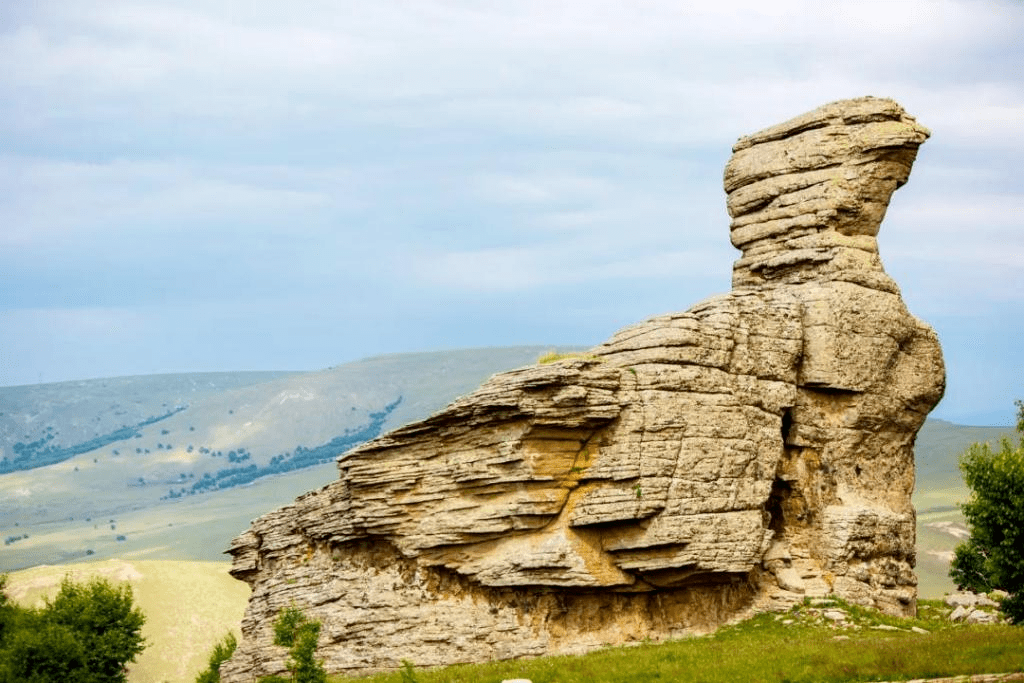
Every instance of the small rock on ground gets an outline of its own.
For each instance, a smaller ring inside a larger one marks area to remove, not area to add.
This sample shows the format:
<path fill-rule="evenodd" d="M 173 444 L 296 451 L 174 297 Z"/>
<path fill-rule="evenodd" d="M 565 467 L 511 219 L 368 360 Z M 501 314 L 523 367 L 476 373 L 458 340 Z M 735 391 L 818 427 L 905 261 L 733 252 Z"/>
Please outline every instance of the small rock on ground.
<path fill-rule="evenodd" d="M 972 607 L 977 603 L 978 597 L 976 594 L 969 592 L 957 592 L 945 596 L 944 600 L 945 604 L 951 607 Z"/>
<path fill-rule="evenodd" d="M 966 618 L 971 612 L 970 608 L 963 605 L 958 605 L 950 615 L 949 619 L 955 622 L 960 621 Z"/>
<path fill-rule="evenodd" d="M 964 620 L 968 623 L 975 623 L 979 624 L 994 623 L 998 622 L 998 616 L 994 613 L 975 609 L 968 614 Z"/>
<path fill-rule="evenodd" d="M 913 679 L 904 683 L 1007 683 L 1011 681 L 1024 681 L 1024 673 L 1016 673 L 985 674 L 927 679 Z"/>

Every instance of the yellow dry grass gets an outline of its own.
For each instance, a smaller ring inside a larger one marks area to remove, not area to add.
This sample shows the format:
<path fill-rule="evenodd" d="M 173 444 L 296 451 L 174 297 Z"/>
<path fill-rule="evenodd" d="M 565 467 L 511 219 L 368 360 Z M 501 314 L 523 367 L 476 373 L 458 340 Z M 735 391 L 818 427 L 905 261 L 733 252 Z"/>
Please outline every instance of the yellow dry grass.
<path fill-rule="evenodd" d="M 57 566 L 39 566 L 10 574 L 7 594 L 22 605 L 39 605 L 44 597 L 55 595 L 65 574 L 78 582 L 97 575 L 115 582 L 126 582 L 131 585 L 136 603 L 147 617 L 143 632 L 148 647 L 130 668 L 129 681 L 133 683 L 170 683 L 191 682 L 205 666 L 209 650 L 230 630 L 238 634 L 241 620 L 249 595 L 249 587 L 229 576 L 227 562 L 131 560 L 112 559 L 106 561 Z"/>

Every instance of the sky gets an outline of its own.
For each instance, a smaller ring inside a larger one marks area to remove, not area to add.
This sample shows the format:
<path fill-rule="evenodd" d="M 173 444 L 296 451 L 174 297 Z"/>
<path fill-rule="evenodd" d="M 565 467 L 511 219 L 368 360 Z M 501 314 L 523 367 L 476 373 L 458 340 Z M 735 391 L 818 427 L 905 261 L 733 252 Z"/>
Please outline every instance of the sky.
<path fill-rule="evenodd" d="M 594 346 L 621 327 L 728 291 L 735 250 L 729 243 L 722 172 L 736 139 L 834 100 L 865 95 L 893 97 L 931 131 L 907 185 L 895 194 L 879 238 L 882 259 L 913 313 L 937 329 L 947 362 L 947 394 L 932 416 L 966 424 L 1010 424 L 1024 392 L 1024 345 L 1018 340 L 1024 301 L 1024 4 L 1018 0 L 946 0 L 690 2 L 675 0 L 373 0 L 245 0 L 5 0 L 0 11 L 0 386 L 149 373 L 244 370 L 313 370 L 383 353 L 526 344 Z"/>

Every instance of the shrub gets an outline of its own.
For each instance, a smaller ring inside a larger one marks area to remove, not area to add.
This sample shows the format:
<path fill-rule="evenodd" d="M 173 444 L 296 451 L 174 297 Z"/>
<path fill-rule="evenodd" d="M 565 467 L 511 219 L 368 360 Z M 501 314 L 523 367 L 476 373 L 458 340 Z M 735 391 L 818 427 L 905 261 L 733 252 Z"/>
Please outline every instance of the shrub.
<path fill-rule="evenodd" d="M 84 646 L 70 629 L 38 618 L 24 618 L 20 627 L 13 630 L 5 639 L 3 650 L 4 663 L 0 665 L 0 681 L 7 683 L 45 683 L 56 681 L 80 683 L 109 680 L 125 680 L 116 678 L 106 679 L 92 675 Z"/>
<path fill-rule="evenodd" d="M 399 671 L 402 683 L 419 683 L 416 675 L 414 666 L 411 661 L 403 659 L 401 662 L 402 666 Z"/>
<path fill-rule="evenodd" d="M 289 607 L 280 612 L 274 626 L 274 644 L 289 647 L 289 659 L 286 665 L 290 672 L 294 683 L 327 683 L 326 673 L 321 662 L 314 657 L 321 626 L 319 622 L 310 620 L 301 611 L 294 607 Z M 262 677 L 259 683 L 283 683 L 289 680 L 278 676 Z"/>
<path fill-rule="evenodd" d="M 124 666 L 142 652 L 145 646 L 140 630 L 146 618 L 134 605 L 130 586 L 115 587 L 104 579 L 96 578 L 84 584 L 78 584 L 65 577 L 57 595 L 40 609 L 21 608 L 12 604 L 4 597 L 0 604 L 0 683 L 42 683 L 53 681 L 72 683 L 125 683 L 127 670 Z M 0 581 L 1 590 L 6 581 Z"/>
<path fill-rule="evenodd" d="M 1017 401 L 1019 442 L 1016 446 L 1003 438 L 997 452 L 987 444 L 974 444 L 959 458 L 966 485 L 971 489 L 971 499 L 961 507 L 971 533 L 967 541 L 956 548 L 949 575 L 959 587 L 984 592 L 993 589 L 1002 589 L 1011 594 L 1001 603 L 1001 609 L 1016 624 L 1024 623 L 1024 403 Z"/>
<path fill-rule="evenodd" d="M 220 666 L 230 658 L 234 652 L 237 646 L 237 640 L 234 633 L 229 632 L 221 642 L 217 643 L 211 652 L 208 661 L 208 668 L 199 674 L 194 683 L 219 683 L 220 679 Z"/>

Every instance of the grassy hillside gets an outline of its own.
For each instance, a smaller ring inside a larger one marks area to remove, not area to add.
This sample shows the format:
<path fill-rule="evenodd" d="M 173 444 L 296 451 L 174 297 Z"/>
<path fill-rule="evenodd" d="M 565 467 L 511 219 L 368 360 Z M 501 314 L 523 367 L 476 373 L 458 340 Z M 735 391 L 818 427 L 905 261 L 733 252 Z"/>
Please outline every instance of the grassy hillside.
<path fill-rule="evenodd" d="M 926 605 L 917 619 L 897 619 L 830 600 L 820 606 L 810 602 L 783 614 L 764 614 L 705 636 L 660 643 L 637 643 L 632 646 L 605 649 L 582 656 L 567 656 L 455 666 L 434 670 L 409 670 L 358 679 L 331 677 L 332 683 L 488 683 L 510 679 L 527 679 L 535 683 L 633 683 L 641 681 L 671 681 L 675 683 L 844 683 L 852 681 L 900 681 L 985 673 L 1024 672 L 1024 628 L 1002 625 L 975 626 L 953 625 L 945 619 L 950 610 L 939 604 Z"/>
<path fill-rule="evenodd" d="M 44 564 L 56 564 L 112 558 L 225 561 L 224 553 L 232 538 L 247 529 L 252 520 L 273 509 L 289 503 L 303 493 L 322 486 L 336 478 L 338 472 L 332 463 L 284 475 L 265 478 L 247 486 L 173 501 L 162 501 L 132 510 L 124 510 L 112 516 L 59 519 L 33 524 L 26 533 L 30 536 L 0 550 L 1 572 Z"/>
<path fill-rule="evenodd" d="M 917 484 L 914 501 L 919 510 L 929 510 L 942 507 L 949 507 L 953 501 L 962 499 L 967 494 L 958 467 L 958 455 L 973 443 L 986 442 L 995 444 L 1003 437 L 1013 437 L 1016 431 L 1011 427 L 958 425 L 943 420 L 928 419 L 918 434 L 916 444 L 916 458 Z"/>
<path fill-rule="evenodd" d="M 34 385 L 0 387 L 0 472 L 27 469 L 65 460 L 70 457 L 125 438 L 130 438 L 149 422 L 157 422 L 184 407 L 229 390 L 266 382 L 297 373 L 279 372 L 235 372 L 137 376 Z"/>
<path fill-rule="evenodd" d="M 1009 427 L 965 426 L 944 421 L 928 419 L 918 434 L 915 451 L 917 481 L 913 501 L 918 512 L 917 523 L 917 573 L 919 580 L 919 594 L 924 597 L 938 597 L 953 590 L 954 586 L 948 576 L 948 569 L 954 547 L 967 537 L 969 530 L 956 504 L 967 499 L 969 492 L 964 484 L 957 464 L 959 455 L 972 443 L 985 442 L 996 443 L 1002 437 L 1012 437 L 1016 432 Z"/>
<path fill-rule="evenodd" d="M 332 678 L 335 683 L 360 680 L 369 683 L 491 683 L 505 679 L 528 678 L 535 683 L 585 681 L 589 683 L 627 681 L 815 681 L 897 680 L 976 673 L 1024 671 L 1024 629 L 1018 627 L 954 625 L 947 620 L 949 609 L 938 603 L 924 603 L 917 619 L 903 620 L 834 601 L 808 602 L 784 614 L 762 614 L 707 636 L 660 643 L 639 642 L 627 647 L 609 648 L 582 656 L 567 656 L 455 666 L 437 670 L 410 670 L 360 679 Z M 20 604 L 31 605 L 56 592 L 63 576 L 68 573 L 77 581 L 96 574 L 132 585 L 136 603 L 146 615 L 147 648 L 130 670 L 129 683 L 190 683 L 203 668 L 210 649 L 229 629 L 237 633 L 249 588 L 227 576 L 227 563 L 132 560 L 113 560 L 62 567 L 39 567 L 12 574 L 7 593 Z M 846 615 L 836 621 L 836 610 Z"/>
<path fill-rule="evenodd" d="M 251 519 L 335 478 L 334 459 L 351 446 L 397 425 L 426 416 L 473 389 L 493 373 L 533 363 L 548 347 L 515 347 L 381 356 L 310 373 L 211 375 L 134 378 L 0 389 L 0 413 L 17 424 L 23 439 L 47 433 L 64 434 L 74 421 L 100 425 L 94 431 L 104 434 L 123 418 L 125 404 L 139 405 L 131 419 L 163 409 L 174 413 L 155 422 L 132 429 L 130 437 L 46 466 L 0 474 L 0 533 L 7 542 L 0 556 L 0 571 L 76 560 L 145 554 L 200 559 L 215 558 Z M 245 484 L 240 494 L 231 490 Z"/>

